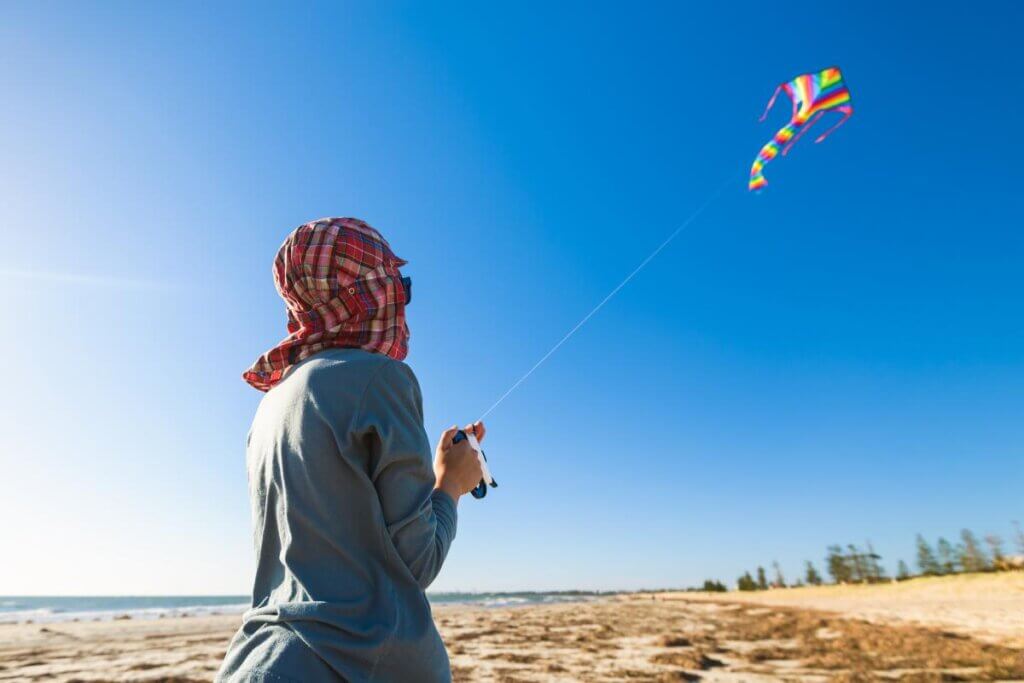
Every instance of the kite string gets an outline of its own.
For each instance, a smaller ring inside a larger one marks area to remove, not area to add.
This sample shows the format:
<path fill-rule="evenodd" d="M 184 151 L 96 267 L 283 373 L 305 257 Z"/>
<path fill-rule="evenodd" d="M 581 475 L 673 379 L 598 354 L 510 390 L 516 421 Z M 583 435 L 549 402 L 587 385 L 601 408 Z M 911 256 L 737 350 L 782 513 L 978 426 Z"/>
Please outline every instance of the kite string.
<path fill-rule="evenodd" d="M 736 180 L 736 176 L 731 176 L 723 183 L 658 246 L 631 272 L 577 323 L 521 377 L 506 391 L 480 416 L 479 420 L 483 420 L 523 383 L 602 308 L 651 261 L 663 250 L 687 227 L 703 213 L 721 194 L 725 188 Z"/>

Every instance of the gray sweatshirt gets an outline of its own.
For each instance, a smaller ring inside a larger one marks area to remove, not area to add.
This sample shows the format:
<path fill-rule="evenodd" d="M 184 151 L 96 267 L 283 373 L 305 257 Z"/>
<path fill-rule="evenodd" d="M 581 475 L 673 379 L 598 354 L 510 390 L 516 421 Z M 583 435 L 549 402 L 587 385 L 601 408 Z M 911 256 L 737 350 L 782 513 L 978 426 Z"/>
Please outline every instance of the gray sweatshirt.
<path fill-rule="evenodd" d="M 252 605 L 229 648 L 217 681 L 451 681 L 449 662 L 424 592 L 438 574 L 456 531 L 456 505 L 448 495 L 434 489 L 431 449 L 423 425 L 421 392 L 409 366 L 382 355 L 354 349 L 330 349 L 301 362 L 262 399 L 248 437 L 247 460 L 257 562 Z"/>

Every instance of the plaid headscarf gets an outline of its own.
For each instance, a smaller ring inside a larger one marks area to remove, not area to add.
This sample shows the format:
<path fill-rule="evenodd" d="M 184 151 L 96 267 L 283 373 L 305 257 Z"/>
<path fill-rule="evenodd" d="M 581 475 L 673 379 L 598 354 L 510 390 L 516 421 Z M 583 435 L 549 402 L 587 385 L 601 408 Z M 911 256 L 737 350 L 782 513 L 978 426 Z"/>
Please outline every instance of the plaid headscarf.
<path fill-rule="evenodd" d="M 306 358 L 328 348 L 360 348 L 402 360 L 407 356 L 409 333 L 405 317 L 406 294 L 401 284 L 399 269 L 407 263 L 395 255 L 381 235 L 363 221 L 352 218 L 324 218 L 301 226 L 291 233 L 282 244 L 273 265 L 275 286 L 286 304 L 289 336 L 260 357 L 243 375 L 243 379 L 260 391 L 267 391 L 277 384 L 289 368 Z"/>

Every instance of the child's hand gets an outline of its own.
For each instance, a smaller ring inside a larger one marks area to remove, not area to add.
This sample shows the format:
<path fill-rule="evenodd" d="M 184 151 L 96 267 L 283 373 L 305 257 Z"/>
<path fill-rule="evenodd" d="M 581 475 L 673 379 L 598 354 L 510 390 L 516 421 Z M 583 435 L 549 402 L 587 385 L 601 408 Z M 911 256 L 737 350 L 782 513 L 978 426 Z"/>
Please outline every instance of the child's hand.
<path fill-rule="evenodd" d="M 470 445 L 468 439 L 452 443 L 459 427 L 453 426 L 442 434 L 435 452 L 434 468 L 436 481 L 435 488 L 444 491 L 455 501 L 475 488 L 482 477 L 482 469 L 477 453 Z M 478 440 L 486 433 L 482 423 L 478 422 L 467 427 L 464 431 L 475 434 Z"/>
<path fill-rule="evenodd" d="M 463 428 L 463 431 L 467 434 L 474 434 L 476 437 L 478 442 L 482 443 L 486 432 L 486 430 L 482 421 L 478 421 Z"/>

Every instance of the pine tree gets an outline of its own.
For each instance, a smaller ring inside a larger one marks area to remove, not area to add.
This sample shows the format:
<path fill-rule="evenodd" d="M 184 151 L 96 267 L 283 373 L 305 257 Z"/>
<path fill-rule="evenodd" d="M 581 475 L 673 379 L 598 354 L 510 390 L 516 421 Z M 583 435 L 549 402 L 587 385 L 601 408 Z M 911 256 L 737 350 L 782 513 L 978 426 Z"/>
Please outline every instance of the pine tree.
<path fill-rule="evenodd" d="M 757 571 L 757 584 L 759 590 L 766 590 L 768 587 L 765 571 L 763 567 L 758 566 Z"/>
<path fill-rule="evenodd" d="M 780 566 L 777 561 L 773 561 L 773 567 L 775 574 L 774 582 L 772 587 L 782 588 L 786 588 L 786 583 Z"/>
<path fill-rule="evenodd" d="M 967 529 L 961 530 L 961 537 L 963 544 L 963 548 L 961 556 L 961 564 L 966 572 L 977 572 L 986 570 L 989 566 L 989 561 L 979 543 L 973 533 Z"/>
<path fill-rule="evenodd" d="M 865 582 L 867 575 L 866 566 L 864 560 L 864 556 L 856 546 L 849 543 L 847 547 L 849 551 L 848 561 L 851 566 L 853 575 L 852 577 L 855 582 L 861 583 Z"/>
<path fill-rule="evenodd" d="M 966 549 L 963 543 L 958 543 L 954 546 L 953 553 L 955 558 L 955 562 L 960 572 L 964 572 L 968 571 L 963 563 L 963 560 L 966 553 Z"/>
<path fill-rule="evenodd" d="M 822 584 L 822 579 L 811 561 L 806 561 L 805 582 L 809 585 L 817 586 Z"/>
<path fill-rule="evenodd" d="M 867 553 L 866 558 L 868 569 L 869 579 L 873 582 L 880 582 L 885 576 L 885 572 L 880 563 L 881 556 L 876 553 L 871 542 L 867 540 Z"/>
<path fill-rule="evenodd" d="M 757 590 L 757 585 L 748 570 L 737 581 L 737 588 L 741 591 L 752 591 Z"/>
<path fill-rule="evenodd" d="M 1013 524 L 1015 531 L 1015 541 L 1019 553 L 1024 554 L 1024 529 L 1023 531 L 1020 524 L 1018 521 L 1014 521 Z"/>
<path fill-rule="evenodd" d="M 909 569 L 905 561 L 901 559 L 898 564 L 898 568 L 897 579 L 904 580 L 910 578 L 910 574 Z"/>
<path fill-rule="evenodd" d="M 701 590 L 708 592 L 727 592 L 726 586 L 718 581 L 709 579 L 705 581 Z"/>
<path fill-rule="evenodd" d="M 935 575 L 940 573 L 939 565 L 931 548 L 922 536 L 919 533 L 916 538 L 917 554 L 917 563 L 923 575 Z"/>
<path fill-rule="evenodd" d="M 939 568 L 939 573 L 944 574 L 954 574 L 957 570 L 958 555 L 954 550 L 952 546 L 944 537 L 940 537 L 937 543 L 937 548 Z"/>
<path fill-rule="evenodd" d="M 850 581 L 851 577 L 850 567 L 842 553 L 841 547 L 837 545 L 828 546 L 828 553 L 826 559 L 827 570 L 836 584 L 846 583 Z"/>
<path fill-rule="evenodd" d="M 998 566 L 1004 557 L 1003 546 L 1003 540 L 1000 536 L 993 534 L 985 536 L 984 540 L 988 545 L 990 549 L 993 564 Z"/>

